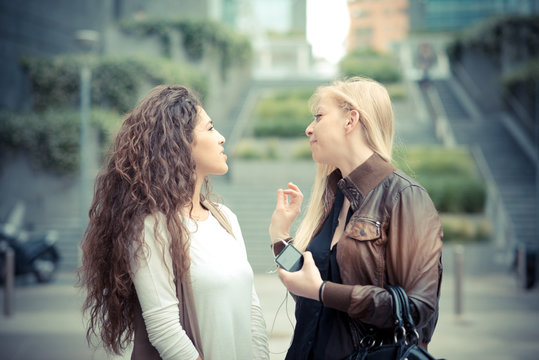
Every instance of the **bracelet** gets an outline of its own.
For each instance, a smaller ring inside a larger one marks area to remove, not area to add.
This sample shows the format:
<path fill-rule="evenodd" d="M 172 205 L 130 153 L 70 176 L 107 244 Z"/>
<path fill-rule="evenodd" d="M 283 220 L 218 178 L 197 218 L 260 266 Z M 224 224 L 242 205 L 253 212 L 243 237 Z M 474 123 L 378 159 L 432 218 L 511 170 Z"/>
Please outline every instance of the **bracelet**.
<path fill-rule="evenodd" d="M 320 286 L 319 291 L 319 300 L 322 304 L 323 305 L 322 295 L 323 291 L 323 287 L 324 288 L 327 281 L 325 279 Z"/>
<path fill-rule="evenodd" d="M 274 245 L 278 243 L 284 243 L 285 246 L 292 242 L 293 238 L 294 237 L 288 237 L 284 239 L 280 238 L 276 238 L 276 241 L 271 243 L 270 246 L 271 249 L 273 249 Z"/>

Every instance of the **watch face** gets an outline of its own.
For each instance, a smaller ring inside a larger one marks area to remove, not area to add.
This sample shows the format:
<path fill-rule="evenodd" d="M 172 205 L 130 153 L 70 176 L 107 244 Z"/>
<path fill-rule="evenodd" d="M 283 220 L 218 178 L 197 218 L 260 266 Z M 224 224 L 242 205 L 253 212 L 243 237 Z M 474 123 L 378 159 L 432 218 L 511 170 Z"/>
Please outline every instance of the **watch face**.
<path fill-rule="evenodd" d="M 301 268 L 303 259 L 302 255 L 292 244 L 288 244 L 279 254 L 275 259 L 276 263 L 284 269 L 291 272 L 297 271 Z"/>

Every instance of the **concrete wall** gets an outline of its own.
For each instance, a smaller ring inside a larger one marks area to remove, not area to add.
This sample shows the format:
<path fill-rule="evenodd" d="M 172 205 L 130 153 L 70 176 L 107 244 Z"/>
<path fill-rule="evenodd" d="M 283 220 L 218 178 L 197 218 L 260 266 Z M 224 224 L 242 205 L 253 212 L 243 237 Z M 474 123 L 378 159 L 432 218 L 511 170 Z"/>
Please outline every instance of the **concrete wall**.
<path fill-rule="evenodd" d="M 207 10 L 208 2 L 163 0 L 148 2 L 136 0 L 58 0 L 54 1 L 30 0 L 12 1 L 0 0 L 0 109 L 32 109 L 29 79 L 20 67 L 20 56 L 25 54 L 54 55 L 79 51 L 73 37 L 78 29 L 92 29 L 98 31 L 102 37 L 98 51 L 102 54 L 160 56 L 162 48 L 159 40 L 135 38 L 123 35 L 115 25 L 115 21 L 126 15 L 134 16 L 139 8 L 146 9 L 146 14 L 158 15 L 168 9 L 170 14 L 177 14 L 181 8 L 184 14 Z M 26 205 L 25 224 L 36 230 L 57 229 L 60 234 L 60 250 L 63 256 L 63 268 L 71 270 L 78 265 L 78 248 L 84 228 L 81 218 L 81 187 L 78 172 L 68 177 L 40 170 L 23 152 L 13 152 L 7 149 L 0 149 L 0 223 L 4 220 L 16 202 L 22 200 Z M 209 79 L 209 94 L 205 107 L 219 129 L 223 123 L 234 122 L 233 113 L 251 80 L 251 66 L 234 67 L 223 78 L 218 58 L 212 52 L 200 62 L 192 64 L 196 71 L 206 74 Z M 179 34 L 175 34 L 178 41 L 174 41 L 173 58 L 182 61 L 186 60 L 180 45 Z M 96 173 L 97 163 L 92 165 L 92 175 Z"/>
<path fill-rule="evenodd" d="M 20 67 L 20 56 L 27 54 L 55 55 L 68 52 L 77 52 L 77 45 L 74 39 L 76 31 L 82 29 L 91 29 L 101 32 L 109 20 L 110 0 L 58 0 L 54 1 L 30 0 L 13 1 L 7 0 L 0 0 L 0 57 L 2 66 L 0 66 L 0 108 L 8 108 L 12 109 L 27 108 L 31 106 L 28 79 Z"/>

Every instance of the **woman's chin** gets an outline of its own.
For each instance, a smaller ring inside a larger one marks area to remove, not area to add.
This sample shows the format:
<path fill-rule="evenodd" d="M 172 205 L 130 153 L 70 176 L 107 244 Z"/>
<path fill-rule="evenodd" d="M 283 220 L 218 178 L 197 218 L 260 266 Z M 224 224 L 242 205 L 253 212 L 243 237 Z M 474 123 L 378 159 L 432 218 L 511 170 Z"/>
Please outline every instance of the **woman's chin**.
<path fill-rule="evenodd" d="M 228 173 L 229 168 L 227 164 L 225 164 L 224 168 L 219 171 L 216 175 L 224 175 Z"/>

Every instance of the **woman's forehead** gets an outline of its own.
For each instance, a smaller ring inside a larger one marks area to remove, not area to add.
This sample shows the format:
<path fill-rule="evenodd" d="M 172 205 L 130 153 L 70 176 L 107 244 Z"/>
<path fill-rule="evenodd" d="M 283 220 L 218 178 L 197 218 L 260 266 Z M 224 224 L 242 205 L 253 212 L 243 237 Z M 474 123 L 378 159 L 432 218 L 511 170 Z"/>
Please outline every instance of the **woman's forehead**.
<path fill-rule="evenodd" d="M 197 106 L 198 113 L 197 114 L 198 121 L 205 124 L 212 121 L 211 120 L 211 119 L 204 109 L 203 107 Z"/>
<path fill-rule="evenodd" d="M 323 109 L 332 107 L 336 107 L 338 105 L 336 99 L 332 96 L 328 94 L 326 94 L 319 97 L 317 103 L 316 101 L 315 107 L 319 109 Z"/>

